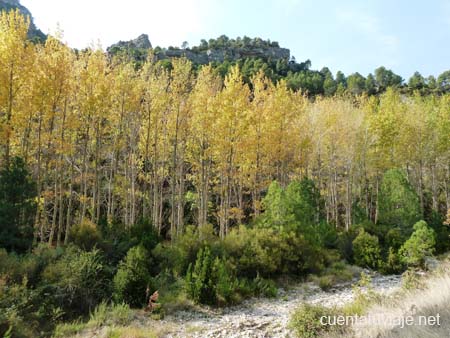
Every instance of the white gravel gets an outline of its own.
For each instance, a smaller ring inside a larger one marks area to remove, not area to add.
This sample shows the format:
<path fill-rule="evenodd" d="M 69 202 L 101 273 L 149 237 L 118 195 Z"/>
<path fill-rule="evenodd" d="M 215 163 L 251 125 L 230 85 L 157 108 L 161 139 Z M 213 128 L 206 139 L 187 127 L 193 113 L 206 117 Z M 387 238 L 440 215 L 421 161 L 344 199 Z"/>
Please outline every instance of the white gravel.
<path fill-rule="evenodd" d="M 277 298 L 263 298 L 247 300 L 243 304 L 220 310 L 206 310 L 202 313 L 196 312 L 178 312 L 173 316 L 166 317 L 161 324 L 166 324 L 179 328 L 173 333 L 167 334 L 166 337 L 174 338 L 189 337 L 195 338 L 204 337 L 224 338 L 251 337 L 269 337 L 274 338 L 291 337 L 292 335 L 287 326 L 291 314 L 301 302 L 321 305 L 330 307 L 344 305 L 353 299 L 351 283 L 337 286 L 327 292 L 322 291 L 319 287 L 311 283 L 304 283 L 286 291 L 281 289 Z M 391 293 L 400 287 L 401 276 L 395 275 L 386 276 L 374 275 L 372 281 L 374 291 L 383 294 Z"/>

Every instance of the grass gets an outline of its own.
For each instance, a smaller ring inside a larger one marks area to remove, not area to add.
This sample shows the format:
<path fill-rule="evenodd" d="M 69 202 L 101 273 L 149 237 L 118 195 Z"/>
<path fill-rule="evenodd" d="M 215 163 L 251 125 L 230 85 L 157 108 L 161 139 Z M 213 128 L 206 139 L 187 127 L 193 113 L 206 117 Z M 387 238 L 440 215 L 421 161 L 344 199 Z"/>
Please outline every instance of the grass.
<path fill-rule="evenodd" d="M 95 310 L 91 313 L 89 321 L 84 323 L 79 321 L 71 323 L 64 323 L 57 326 L 53 335 L 56 338 L 63 338 L 75 335 L 85 330 L 99 328 L 105 326 L 112 326 L 116 325 L 123 326 L 130 324 L 133 319 L 133 313 L 127 304 L 108 304 L 104 302 L 97 306 Z"/>
<path fill-rule="evenodd" d="M 82 322 L 66 323 L 58 325 L 53 336 L 55 338 L 64 338 L 86 333 L 93 336 L 101 331 L 105 333 L 107 338 L 151 338 L 164 336 L 170 330 L 170 326 L 166 326 L 159 325 L 158 321 L 164 318 L 165 313 L 172 313 L 181 310 L 194 310 L 197 306 L 187 298 L 184 288 L 184 283 L 183 279 L 167 280 L 170 277 L 163 276 L 158 282 L 160 297 L 158 301 L 161 306 L 151 313 L 145 313 L 139 310 L 132 311 L 127 304 L 109 304 L 105 302 L 99 304 L 91 314 L 87 322 Z M 153 324 L 150 328 L 140 327 L 140 322 L 151 320 Z M 198 328 L 192 328 L 193 331 L 198 331 Z"/>
<path fill-rule="evenodd" d="M 382 319 L 377 325 L 355 325 L 353 328 L 356 337 L 379 338 L 419 338 L 448 337 L 450 330 L 450 309 L 448 305 L 450 301 L 450 270 L 446 268 L 431 277 L 423 277 L 418 283 L 421 287 L 417 289 L 404 289 L 401 294 L 384 304 L 376 304 L 369 308 L 367 312 L 367 316 L 378 317 Z M 440 317 L 440 325 L 406 325 L 402 328 L 398 323 L 404 317 L 411 316 L 416 324 L 422 319 L 422 324 L 436 316 L 438 313 Z"/>
<path fill-rule="evenodd" d="M 53 334 L 53 338 L 63 338 L 73 336 L 79 333 L 85 329 L 86 327 L 86 323 L 78 322 L 74 322 L 72 323 L 65 323 L 57 325 L 57 326 Z"/>
<path fill-rule="evenodd" d="M 340 309 L 341 314 L 348 316 L 361 315 L 366 313 L 370 306 L 381 301 L 381 296 L 374 291 L 371 282 L 371 277 L 361 272 L 361 277 L 357 284 L 353 284 L 353 293 L 354 297 L 353 301 L 347 304 Z"/>
<path fill-rule="evenodd" d="M 325 291 L 327 291 L 332 288 L 335 284 L 335 279 L 330 275 L 326 275 L 318 278 L 318 284 L 321 289 Z"/>
<path fill-rule="evenodd" d="M 298 338 L 309 338 L 324 337 L 336 332 L 343 332 L 346 328 L 337 326 L 325 325 L 321 317 L 333 316 L 337 313 L 335 309 L 328 308 L 323 306 L 304 303 L 299 306 L 294 312 L 290 320 L 290 327 Z"/>
<path fill-rule="evenodd" d="M 161 337 L 161 334 L 155 332 L 154 328 L 150 329 L 146 328 L 128 327 L 112 327 L 107 330 L 106 337 L 109 338 L 154 338 Z"/>
<path fill-rule="evenodd" d="M 350 328 L 346 325 L 325 325 L 320 321 L 322 316 L 346 316 L 363 315 L 372 304 L 379 302 L 380 298 L 372 289 L 370 277 L 361 272 L 361 277 L 358 283 L 353 286 L 354 300 L 350 303 L 340 308 L 330 308 L 317 305 L 313 305 L 305 303 L 300 305 L 292 315 L 290 321 L 290 327 L 294 332 L 296 337 L 303 338 L 316 338 L 347 337 Z"/>
<path fill-rule="evenodd" d="M 328 291 L 335 286 L 339 284 L 346 283 L 351 281 L 361 273 L 361 268 L 354 266 L 349 265 L 341 261 L 334 263 L 327 268 L 320 276 L 313 275 L 308 278 L 320 287 L 323 291 Z"/>
<path fill-rule="evenodd" d="M 180 278 L 175 278 L 169 274 L 162 274 L 157 277 L 156 283 L 159 291 L 160 296 L 158 301 L 161 305 L 161 308 L 157 311 L 163 318 L 165 313 L 169 314 L 182 310 L 191 310 L 195 308 L 195 304 L 192 300 L 188 299 L 185 289 L 185 284 L 184 279 Z"/>
<path fill-rule="evenodd" d="M 86 326 L 91 327 L 97 327 L 109 325 L 126 325 L 130 323 L 133 317 L 132 312 L 128 305 L 124 304 L 114 304 L 110 305 L 104 302 L 103 301 L 91 314 L 90 319 Z"/>
<path fill-rule="evenodd" d="M 339 309 L 332 309 L 315 306 L 302 306 L 294 313 L 291 319 L 291 326 L 297 337 L 306 338 L 314 337 L 321 338 L 434 338 L 449 337 L 450 329 L 450 278 L 450 262 L 448 258 L 437 270 L 426 275 L 411 271 L 406 272 L 403 277 L 403 285 L 401 290 L 389 297 L 384 298 L 374 292 L 370 284 L 370 280 L 367 276 L 363 276 L 358 284 L 354 286 L 354 301 Z M 346 327 L 334 328 L 325 328 L 318 325 L 318 316 L 330 313 L 346 316 L 362 315 L 373 320 L 369 322 L 360 321 Z M 409 326 L 405 322 L 408 317 L 411 322 Z M 438 317 L 440 325 L 436 325 Z"/>

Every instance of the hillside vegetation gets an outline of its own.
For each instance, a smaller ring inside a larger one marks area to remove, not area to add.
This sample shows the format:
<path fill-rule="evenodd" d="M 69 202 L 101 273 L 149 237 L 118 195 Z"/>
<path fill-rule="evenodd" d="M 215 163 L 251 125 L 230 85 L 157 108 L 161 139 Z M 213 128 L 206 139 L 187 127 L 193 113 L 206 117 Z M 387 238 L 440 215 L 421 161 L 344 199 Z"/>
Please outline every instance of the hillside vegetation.
<path fill-rule="evenodd" d="M 168 48 L 152 47 L 147 35 L 143 34 L 133 41 L 121 41 L 111 46 L 107 50 L 110 56 L 120 56 L 130 60 L 141 66 L 149 56 L 166 68 L 171 69 L 173 60 L 184 57 L 191 61 L 193 69 L 197 74 L 202 65 L 210 64 L 223 79 L 229 72 L 232 67 L 239 66 L 243 81 L 251 86 L 253 77 L 262 72 L 266 78 L 275 84 L 282 79 L 286 80 L 286 84 L 289 89 L 296 91 L 300 90 L 310 97 L 321 95 L 328 97 L 345 94 L 358 95 L 378 95 L 385 92 L 390 87 L 395 88 L 402 93 L 409 94 L 417 92 L 423 95 L 445 93 L 449 91 L 450 71 L 445 71 L 436 78 L 432 76 L 424 77 L 417 71 L 406 81 L 393 71 L 382 66 L 375 69 L 373 73 L 364 76 L 357 72 L 347 75 L 338 70 L 334 76 L 328 67 L 323 67 L 320 71 L 312 69 L 312 63 L 309 59 L 300 63 L 290 54 L 290 50 L 279 46 L 278 42 L 259 38 L 239 37 L 232 39 L 224 35 L 216 39 L 202 40 L 198 46 L 189 47 L 188 43 L 184 42 L 181 48 L 170 46 Z"/>

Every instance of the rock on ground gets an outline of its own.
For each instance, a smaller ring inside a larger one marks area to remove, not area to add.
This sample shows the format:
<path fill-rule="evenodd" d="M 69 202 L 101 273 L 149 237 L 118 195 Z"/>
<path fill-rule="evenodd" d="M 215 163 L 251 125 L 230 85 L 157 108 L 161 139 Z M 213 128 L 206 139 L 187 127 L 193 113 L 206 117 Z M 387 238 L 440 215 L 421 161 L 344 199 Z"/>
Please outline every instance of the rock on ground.
<path fill-rule="evenodd" d="M 194 337 L 234 338 L 241 337 L 268 337 L 279 338 L 292 336 L 288 324 L 291 313 L 303 302 L 322 305 L 330 307 L 344 305 L 353 299 L 351 283 L 337 286 L 327 292 L 323 291 L 313 283 L 303 283 L 288 291 L 281 289 L 276 299 L 262 298 L 249 300 L 240 305 L 227 308 L 220 311 L 208 311 L 201 313 L 180 312 L 163 320 L 161 324 L 175 324 L 179 327 L 175 332 L 169 333 L 165 336 L 169 338 Z M 389 276 L 375 275 L 372 279 L 373 290 L 382 294 L 389 294 L 396 290 L 400 287 L 401 277 L 396 275 Z"/>

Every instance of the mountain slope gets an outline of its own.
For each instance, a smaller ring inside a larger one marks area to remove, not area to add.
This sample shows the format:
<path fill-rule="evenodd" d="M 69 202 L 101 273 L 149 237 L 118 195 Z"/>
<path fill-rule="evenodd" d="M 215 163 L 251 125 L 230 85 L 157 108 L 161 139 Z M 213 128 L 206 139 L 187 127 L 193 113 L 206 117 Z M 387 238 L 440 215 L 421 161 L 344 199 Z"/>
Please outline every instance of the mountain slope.
<path fill-rule="evenodd" d="M 34 23 L 32 15 L 30 11 L 25 7 L 20 4 L 19 0 L 0 0 L 0 11 L 6 10 L 6 11 L 18 9 L 24 16 L 28 16 L 29 17 L 31 22 L 30 23 L 29 35 L 30 39 L 34 40 L 43 41 L 46 39 L 46 35 L 40 30 L 38 29 Z"/>

